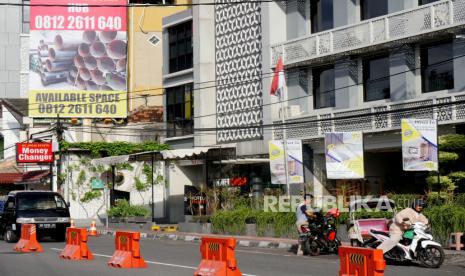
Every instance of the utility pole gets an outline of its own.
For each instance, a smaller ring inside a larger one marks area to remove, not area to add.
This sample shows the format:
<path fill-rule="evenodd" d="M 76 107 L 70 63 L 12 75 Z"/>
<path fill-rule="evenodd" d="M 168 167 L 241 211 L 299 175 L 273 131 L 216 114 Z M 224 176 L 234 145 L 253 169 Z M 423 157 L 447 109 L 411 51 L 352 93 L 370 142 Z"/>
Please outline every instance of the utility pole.
<path fill-rule="evenodd" d="M 59 114 L 57 114 L 57 121 L 55 131 L 56 131 L 58 147 L 58 157 L 56 161 L 57 167 L 57 188 L 57 189 L 61 188 L 58 186 L 62 184 L 60 180 L 61 171 L 62 161 L 62 155 L 61 153 L 60 142 L 64 141 L 63 140 L 63 134 L 65 129 L 62 124 L 60 118 Z M 53 172 L 52 170 L 52 174 L 51 178 L 53 182 Z"/>

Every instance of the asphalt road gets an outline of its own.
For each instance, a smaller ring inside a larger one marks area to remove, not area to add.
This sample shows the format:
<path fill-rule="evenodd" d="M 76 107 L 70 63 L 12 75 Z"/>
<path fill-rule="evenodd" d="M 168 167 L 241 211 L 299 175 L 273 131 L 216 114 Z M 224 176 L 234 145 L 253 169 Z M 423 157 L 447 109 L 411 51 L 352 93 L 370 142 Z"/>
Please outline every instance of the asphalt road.
<path fill-rule="evenodd" d="M 142 239 L 141 244 L 141 252 L 148 264 L 148 269 L 120 269 L 107 267 L 107 263 L 114 251 L 113 237 L 107 236 L 92 238 L 88 242 L 90 250 L 94 253 L 95 259 L 91 261 L 66 261 L 58 258 L 59 251 L 64 247 L 64 243 L 46 242 L 41 242 L 45 252 L 41 253 L 16 253 L 12 251 L 13 245 L 0 241 L 0 276 L 16 276 L 20 275 L 45 276 L 63 275 L 70 276 L 97 275 L 101 276 L 110 275 L 140 275 L 163 276 L 175 276 L 192 275 L 200 261 L 199 244 L 181 241 L 159 240 L 152 240 Z M 298 257 L 284 249 L 269 249 L 243 248 L 239 247 L 235 250 L 238 266 L 244 275 L 276 276 L 293 275 L 297 276 L 322 275 L 338 275 L 339 262 L 337 256 L 328 256 L 310 257 L 306 256 Z M 427 269 L 412 265 L 406 266 L 388 266 L 385 275 L 394 276 L 404 275 L 408 276 L 419 275 L 423 276 L 436 275 L 465 275 L 465 267 L 463 261 L 452 263 L 447 263 L 439 269 Z"/>

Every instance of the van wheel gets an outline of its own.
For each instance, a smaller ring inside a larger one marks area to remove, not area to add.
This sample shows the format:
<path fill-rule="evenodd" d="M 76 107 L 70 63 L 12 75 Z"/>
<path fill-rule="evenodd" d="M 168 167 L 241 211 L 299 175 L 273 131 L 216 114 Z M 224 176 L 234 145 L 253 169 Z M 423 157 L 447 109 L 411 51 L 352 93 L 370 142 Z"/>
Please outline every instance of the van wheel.
<path fill-rule="evenodd" d="M 12 228 L 7 228 L 4 234 L 4 240 L 8 243 L 13 243 L 18 241 L 16 240 L 18 240 L 16 235 L 13 230 L 10 229 Z"/>

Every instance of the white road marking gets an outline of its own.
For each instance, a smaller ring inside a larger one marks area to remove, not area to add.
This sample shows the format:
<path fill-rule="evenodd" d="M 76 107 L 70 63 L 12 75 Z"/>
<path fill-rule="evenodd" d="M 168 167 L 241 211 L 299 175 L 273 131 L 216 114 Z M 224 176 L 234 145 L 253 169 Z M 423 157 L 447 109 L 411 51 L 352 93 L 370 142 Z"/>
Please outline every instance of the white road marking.
<path fill-rule="evenodd" d="M 235 252 L 239 252 L 255 254 L 260 254 L 267 255 L 280 256 L 289 257 L 294 256 L 296 255 L 283 254 L 271 253 L 259 251 L 244 250 L 240 250 L 236 249 Z"/>
<path fill-rule="evenodd" d="M 186 266 L 174 264 L 164 263 L 151 261 L 145 260 L 145 262 L 153 264 L 161 265 L 165 266 L 169 266 L 174 267 L 191 269 L 195 270 L 198 268 L 196 267 Z M 108 255 L 93 253 L 91 253 L 95 256 L 98 256 L 103 257 L 110 258 L 113 256 Z M 52 250 L 58 251 L 62 251 L 64 249 L 54 248 L 49 248 Z M 243 274 L 241 275 L 248 276 L 257 276 L 259 275 L 247 274 Z"/>

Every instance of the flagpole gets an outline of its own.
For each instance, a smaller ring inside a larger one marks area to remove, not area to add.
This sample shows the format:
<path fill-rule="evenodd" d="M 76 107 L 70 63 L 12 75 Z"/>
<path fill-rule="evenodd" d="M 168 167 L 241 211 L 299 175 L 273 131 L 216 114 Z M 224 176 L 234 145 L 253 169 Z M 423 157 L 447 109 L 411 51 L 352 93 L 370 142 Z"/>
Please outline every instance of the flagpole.
<path fill-rule="evenodd" d="M 284 98 L 284 94 L 287 93 L 287 87 L 284 83 L 283 90 L 280 96 L 281 114 L 282 129 L 283 147 L 284 160 L 285 178 L 285 182 L 287 190 L 287 195 L 291 196 L 290 195 L 290 190 L 288 176 L 288 170 L 287 149 L 287 136 L 285 122 Z"/>
<path fill-rule="evenodd" d="M 287 131 L 285 123 L 286 119 L 286 113 L 284 109 L 284 103 L 285 95 L 287 95 L 287 86 L 285 78 L 284 67 L 284 66 L 282 66 L 283 82 L 283 90 L 280 96 L 280 103 L 282 115 L 281 117 L 282 127 L 283 149 L 284 158 L 285 180 L 286 187 L 287 191 L 287 195 L 290 196 L 290 189 L 288 175 L 288 169 L 287 148 Z M 281 60 L 283 65 L 284 65 L 284 44 L 282 47 L 282 53 Z"/>

